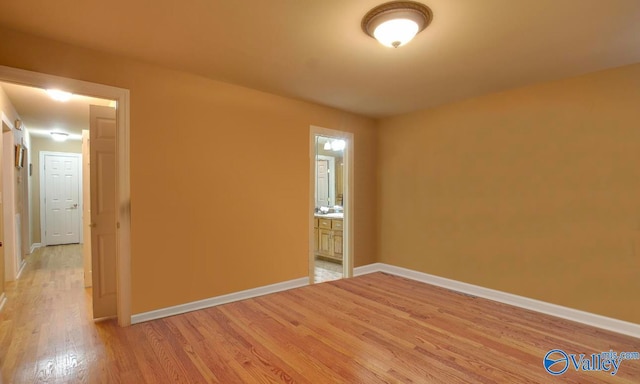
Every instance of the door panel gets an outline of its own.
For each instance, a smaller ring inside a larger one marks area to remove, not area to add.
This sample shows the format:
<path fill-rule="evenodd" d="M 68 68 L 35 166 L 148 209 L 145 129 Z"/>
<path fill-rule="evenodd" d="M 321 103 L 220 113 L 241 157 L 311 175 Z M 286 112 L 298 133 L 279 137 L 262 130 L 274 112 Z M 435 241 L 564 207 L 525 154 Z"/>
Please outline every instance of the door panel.
<path fill-rule="evenodd" d="M 100 260 L 99 264 L 101 267 L 99 272 L 100 288 L 99 286 L 101 292 L 111 294 L 111 293 L 116 294 L 116 283 L 112 271 L 115 271 L 116 267 L 115 261 L 115 257 L 111 257 L 111 255 L 115 255 L 115 235 L 103 235 L 99 237 L 99 241 L 97 247 Z"/>
<path fill-rule="evenodd" d="M 111 317 L 116 316 L 116 215 L 115 207 L 116 195 L 116 164 L 115 160 L 116 130 L 115 109 L 108 107 L 90 106 L 90 145 L 91 233 L 91 238 L 93 301 L 94 318 Z"/>
<path fill-rule="evenodd" d="M 79 243 L 80 239 L 79 230 L 79 220 L 80 216 L 79 205 L 79 158 L 75 155 L 44 154 L 45 186 L 45 240 L 47 245 Z"/>
<path fill-rule="evenodd" d="M 328 172 L 329 166 L 327 160 L 317 160 L 317 204 L 320 206 L 329 206 L 329 176 Z"/>

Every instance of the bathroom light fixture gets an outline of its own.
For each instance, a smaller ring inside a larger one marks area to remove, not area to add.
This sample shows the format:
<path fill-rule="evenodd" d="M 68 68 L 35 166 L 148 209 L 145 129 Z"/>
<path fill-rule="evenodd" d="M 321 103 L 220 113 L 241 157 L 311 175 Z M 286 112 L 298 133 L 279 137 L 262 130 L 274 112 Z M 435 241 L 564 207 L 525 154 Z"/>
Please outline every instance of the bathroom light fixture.
<path fill-rule="evenodd" d="M 71 93 L 55 89 L 48 89 L 47 92 L 54 100 L 62 102 L 65 102 L 71 99 L 72 95 Z"/>
<path fill-rule="evenodd" d="M 394 1 L 382 4 L 370 10 L 362 19 L 361 26 L 364 32 L 368 35 L 376 39 L 385 46 L 397 48 L 407 43 L 415 37 L 415 35 L 425 29 L 430 23 L 433 17 L 431 9 L 425 5 L 414 1 Z"/>
<path fill-rule="evenodd" d="M 336 140 L 331 143 L 331 149 L 334 151 L 340 151 L 345 149 L 346 143 L 344 140 Z"/>
<path fill-rule="evenodd" d="M 69 135 L 68 133 L 56 131 L 50 132 L 51 135 L 53 140 L 55 141 L 62 142 L 66 141 Z"/>
<path fill-rule="evenodd" d="M 346 144 L 345 140 L 343 140 L 337 139 L 339 140 L 330 140 L 324 143 L 323 148 L 326 151 L 341 151 L 345 149 L 346 145 Z"/>

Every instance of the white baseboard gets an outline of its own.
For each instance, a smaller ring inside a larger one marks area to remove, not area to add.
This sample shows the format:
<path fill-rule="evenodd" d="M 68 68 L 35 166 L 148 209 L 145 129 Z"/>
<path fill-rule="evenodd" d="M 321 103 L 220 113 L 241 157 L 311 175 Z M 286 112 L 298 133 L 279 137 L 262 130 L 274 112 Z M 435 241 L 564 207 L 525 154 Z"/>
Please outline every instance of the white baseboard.
<path fill-rule="evenodd" d="M 368 274 L 370 273 L 381 272 L 383 267 L 386 264 L 378 263 L 372 263 L 374 264 L 370 264 L 358 267 L 355 267 L 353 271 L 353 276 L 355 277 Z"/>
<path fill-rule="evenodd" d="M 34 252 L 37 249 L 42 247 L 43 246 L 42 243 L 33 243 L 30 248 L 30 254 Z"/>
<path fill-rule="evenodd" d="M 22 260 L 15 280 L 18 280 L 20 277 L 26 265 L 27 264 L 25 260 Z"/>
<path fill-rule="evenodd" d="M 156 319 L 167 317 L 193 311 L 211 307 L 232 302 L 260 296 L 268 294 L 305 286 L 309 284 L 309 277 L 304 277 L 296 279 L 233 293 L 192 302 L 133 315 L 131 317 L 131 324 L 135 324 Z"/>
<path fill-rule="evenodd" d="M 459 292 L 476 296 L 534 311 L 596 327 L 638 338 L 640 338 L 640 325 L 591 313 L 570 308 L 500 291 L 482 287 L 400 267 L 382 263 L 375 263 L 354 269 L 354 277 L 375 272 L 383 272 L 441 287 Z"/>
<path fill-rule="evenodd" d="M 375 263 L 354 268 L 353 275 L 360 276 L 377 272 L 384 272 L 463 293 L 542 313 L 634 337 L 640 338 L 640 325 L 591 313 L 570 308 L 500 291 L 399 267 L 382 263 Z M 131 316 L 131 323 L 134 324 L 216 306 L 228 303 L 308 285 L 310 280 L 306 277 L 292 280 L 188 303 L 137 314 Z M 0 310 L 4 302 L 4 293 L 0 302 Z"/>
<path fill-rule="evenodd" d="M 1 294 L 0 295 L 0 312 L 1 312 L 6 302 L 6 296 L 4 292 Z"/>

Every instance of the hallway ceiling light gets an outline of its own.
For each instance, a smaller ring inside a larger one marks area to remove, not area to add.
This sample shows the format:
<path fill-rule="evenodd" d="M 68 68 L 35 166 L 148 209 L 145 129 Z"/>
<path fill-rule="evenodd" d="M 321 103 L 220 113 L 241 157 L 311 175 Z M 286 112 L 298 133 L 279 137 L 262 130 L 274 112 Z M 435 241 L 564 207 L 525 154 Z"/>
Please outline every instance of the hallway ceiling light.
<path fill-rule="evenodd" d="M 57 101 L 64 102 L 65 102 L 71 99 L 72 95 L 71 93 L 55 89 L 48 89 L 47 92 L 50 96 L 52 98 Z"/>
<path fill-rule="evenodd" d="M 54 141 L 62 142 L 66 141 L 69 135 L 68 133 L 55 131 L 50 133 Z"/>
<path fill-rule="evenodd" d="M 431 9 L 425 5 L 417 2 L 409 1 L 394 1 L 382 4 L 370 10 L 362 19 L 361 26 L 364 32 L 370 36 L 376 39 L 385 46 L 397 48 L 409 42 L 418 33 L 425 29 L 430 23 L 433 17 Z"/>

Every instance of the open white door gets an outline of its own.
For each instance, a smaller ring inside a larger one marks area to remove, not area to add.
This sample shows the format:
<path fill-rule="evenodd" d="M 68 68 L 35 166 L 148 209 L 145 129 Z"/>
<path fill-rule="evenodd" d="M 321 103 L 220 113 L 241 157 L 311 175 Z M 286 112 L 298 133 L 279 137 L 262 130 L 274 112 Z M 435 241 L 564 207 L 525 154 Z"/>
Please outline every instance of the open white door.
<path fill-rule="evenodd" d="M 82 198 L 83 202 L 82 219 L 82 225 L 84 229 L 82 232 L 83 240 L 83 255 L 84 283 L 86 288 L 92 286 L 91 250 L 91 227 L 90 204 L 90 163 L 89 140 L 89 130 L 82 130 Z"/>
<path fill-rule="evenodd" d="M 91 105 L 90 110 L 90 176 L 91 252 L 92 260 L 93 314 L 94 318 L 113 317 L 117 315 L 116 288 L 116 155 L 116 112 L 114 108 Z"/>
<path fill-rule="evenodd" d="M 5 269 L 4 242 L 4 215 L 3 196 L 4 192 L 3 185 L 3 181 L 4 165 L 5 167 L 3 156 L 3 145 L 2 122 L 0 122 L 0 282 L 2 290 L 4 293 L 5 275 Z M 0 296 L 0 305 L 2 300 Z"/>

